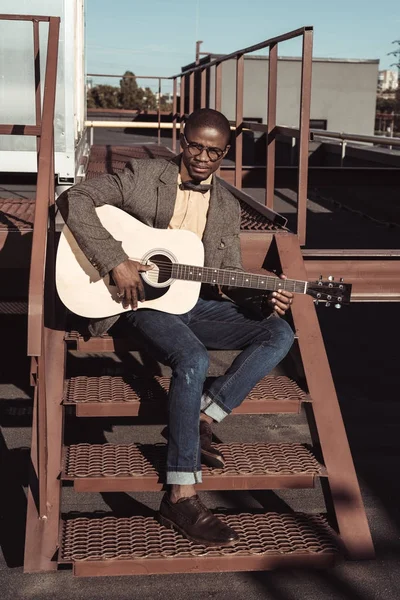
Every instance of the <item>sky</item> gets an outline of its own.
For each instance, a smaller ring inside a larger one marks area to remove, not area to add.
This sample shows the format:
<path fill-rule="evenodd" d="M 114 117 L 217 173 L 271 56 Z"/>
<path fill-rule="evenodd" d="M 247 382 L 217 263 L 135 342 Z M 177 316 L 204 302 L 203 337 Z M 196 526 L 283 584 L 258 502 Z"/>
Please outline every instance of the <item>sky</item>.
<path fill-rule="evenodd" d="M 201 50 L 213 53 L 229 53 L 306 25 L 314 26 L 314 57 L 380 59 L 380 69 L 388 69 L 397 57 L 386 55 L 400 46 L 393 44 L 393 40 L 400 40 L 400 0 L 386 0 L 381 3 L 370 0 L 147 0 L 86 0 L 86 45 L 87 73 L 121 74 L 129 69 L 137 75 L 170 76 L 179 72 L 182 66 L 194 60 L 196 40 L 203 40 Z M 298 39 L 281 43 L 277 49 L 280 56 L 301 56 L 301 43 Z M 118 81 L 110 79 L 108 83 L 115 85 Z M 149 84 L 139 81 L 140 85 Z"/>

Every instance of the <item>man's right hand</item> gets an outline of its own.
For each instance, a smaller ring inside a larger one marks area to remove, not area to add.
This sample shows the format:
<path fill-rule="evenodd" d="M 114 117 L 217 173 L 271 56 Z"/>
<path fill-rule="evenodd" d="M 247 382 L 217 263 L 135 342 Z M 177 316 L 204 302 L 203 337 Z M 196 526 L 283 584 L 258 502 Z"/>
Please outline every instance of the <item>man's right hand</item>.
<path fill-rule="evenodd" d="M 132 310 L 136 310 L 137 308 L 138 301 L 144 302 L 145 298 L 145 294 L 142 280 L 139 273 L 147 271 L 154 267 L 151 265 L 144 265 L 139 262 L 128 259 L 115 267 L 111 271 L 112 277 L 118 289 L 118 295 L 121 299 L 124 308 L 131 306 Z"/>

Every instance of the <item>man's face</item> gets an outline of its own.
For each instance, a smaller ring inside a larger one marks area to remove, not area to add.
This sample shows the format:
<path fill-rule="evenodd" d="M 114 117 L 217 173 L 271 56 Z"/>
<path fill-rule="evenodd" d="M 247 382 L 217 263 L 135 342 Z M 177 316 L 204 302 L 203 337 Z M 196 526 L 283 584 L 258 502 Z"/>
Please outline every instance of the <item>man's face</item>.
<path fill-rule="evenodd" d="M 182 159 L 190 178 L 195 181 L 201 181 L 206 179 L 219 168 L 222 161 L 229 149 L 225 135 L 216 129 L 209 127 L 202 127 L 200 128 L 193 128 L 187 131 L 185 136 L 181 135 L 181 145 L 183 149 L 183 154 Z"/>

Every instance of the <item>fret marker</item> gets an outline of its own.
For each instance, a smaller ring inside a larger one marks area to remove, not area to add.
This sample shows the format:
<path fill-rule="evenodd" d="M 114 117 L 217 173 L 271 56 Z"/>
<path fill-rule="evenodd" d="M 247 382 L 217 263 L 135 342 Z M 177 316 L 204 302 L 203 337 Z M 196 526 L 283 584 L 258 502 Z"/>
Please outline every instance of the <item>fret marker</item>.
<path fill-rule="evenodd" d="M 235 277 L 232 277 L 233 282 L 235 279 Z"/>
<path fill-rule="evenodd" d="M 216 281 L 214 278 L 213 282 L 215 283 Z"/>
<path fill-rule="evenodd" d="M 247 282 L 250 280 L 246 279 L 246 283 Z"/>

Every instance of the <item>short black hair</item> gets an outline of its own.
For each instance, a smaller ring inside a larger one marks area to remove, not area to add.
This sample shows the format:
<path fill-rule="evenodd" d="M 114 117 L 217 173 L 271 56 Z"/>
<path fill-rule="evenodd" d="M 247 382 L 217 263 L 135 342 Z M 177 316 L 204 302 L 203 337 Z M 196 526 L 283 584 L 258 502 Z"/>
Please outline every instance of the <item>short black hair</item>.
<path fill-rule="evenodd" d="M 214 128 L 226 137 L 226 145 L 228 145 L 230 141 L 231 135 L 230 125 L 228 120 L 221 112 L 208 108 L 201 108 L 203 109 L 198 109 L 191 113 L 187 119 L 185 125 L 185 134 L 189 132 L 193 129 L 196 129 L 206 127 Z"/>

